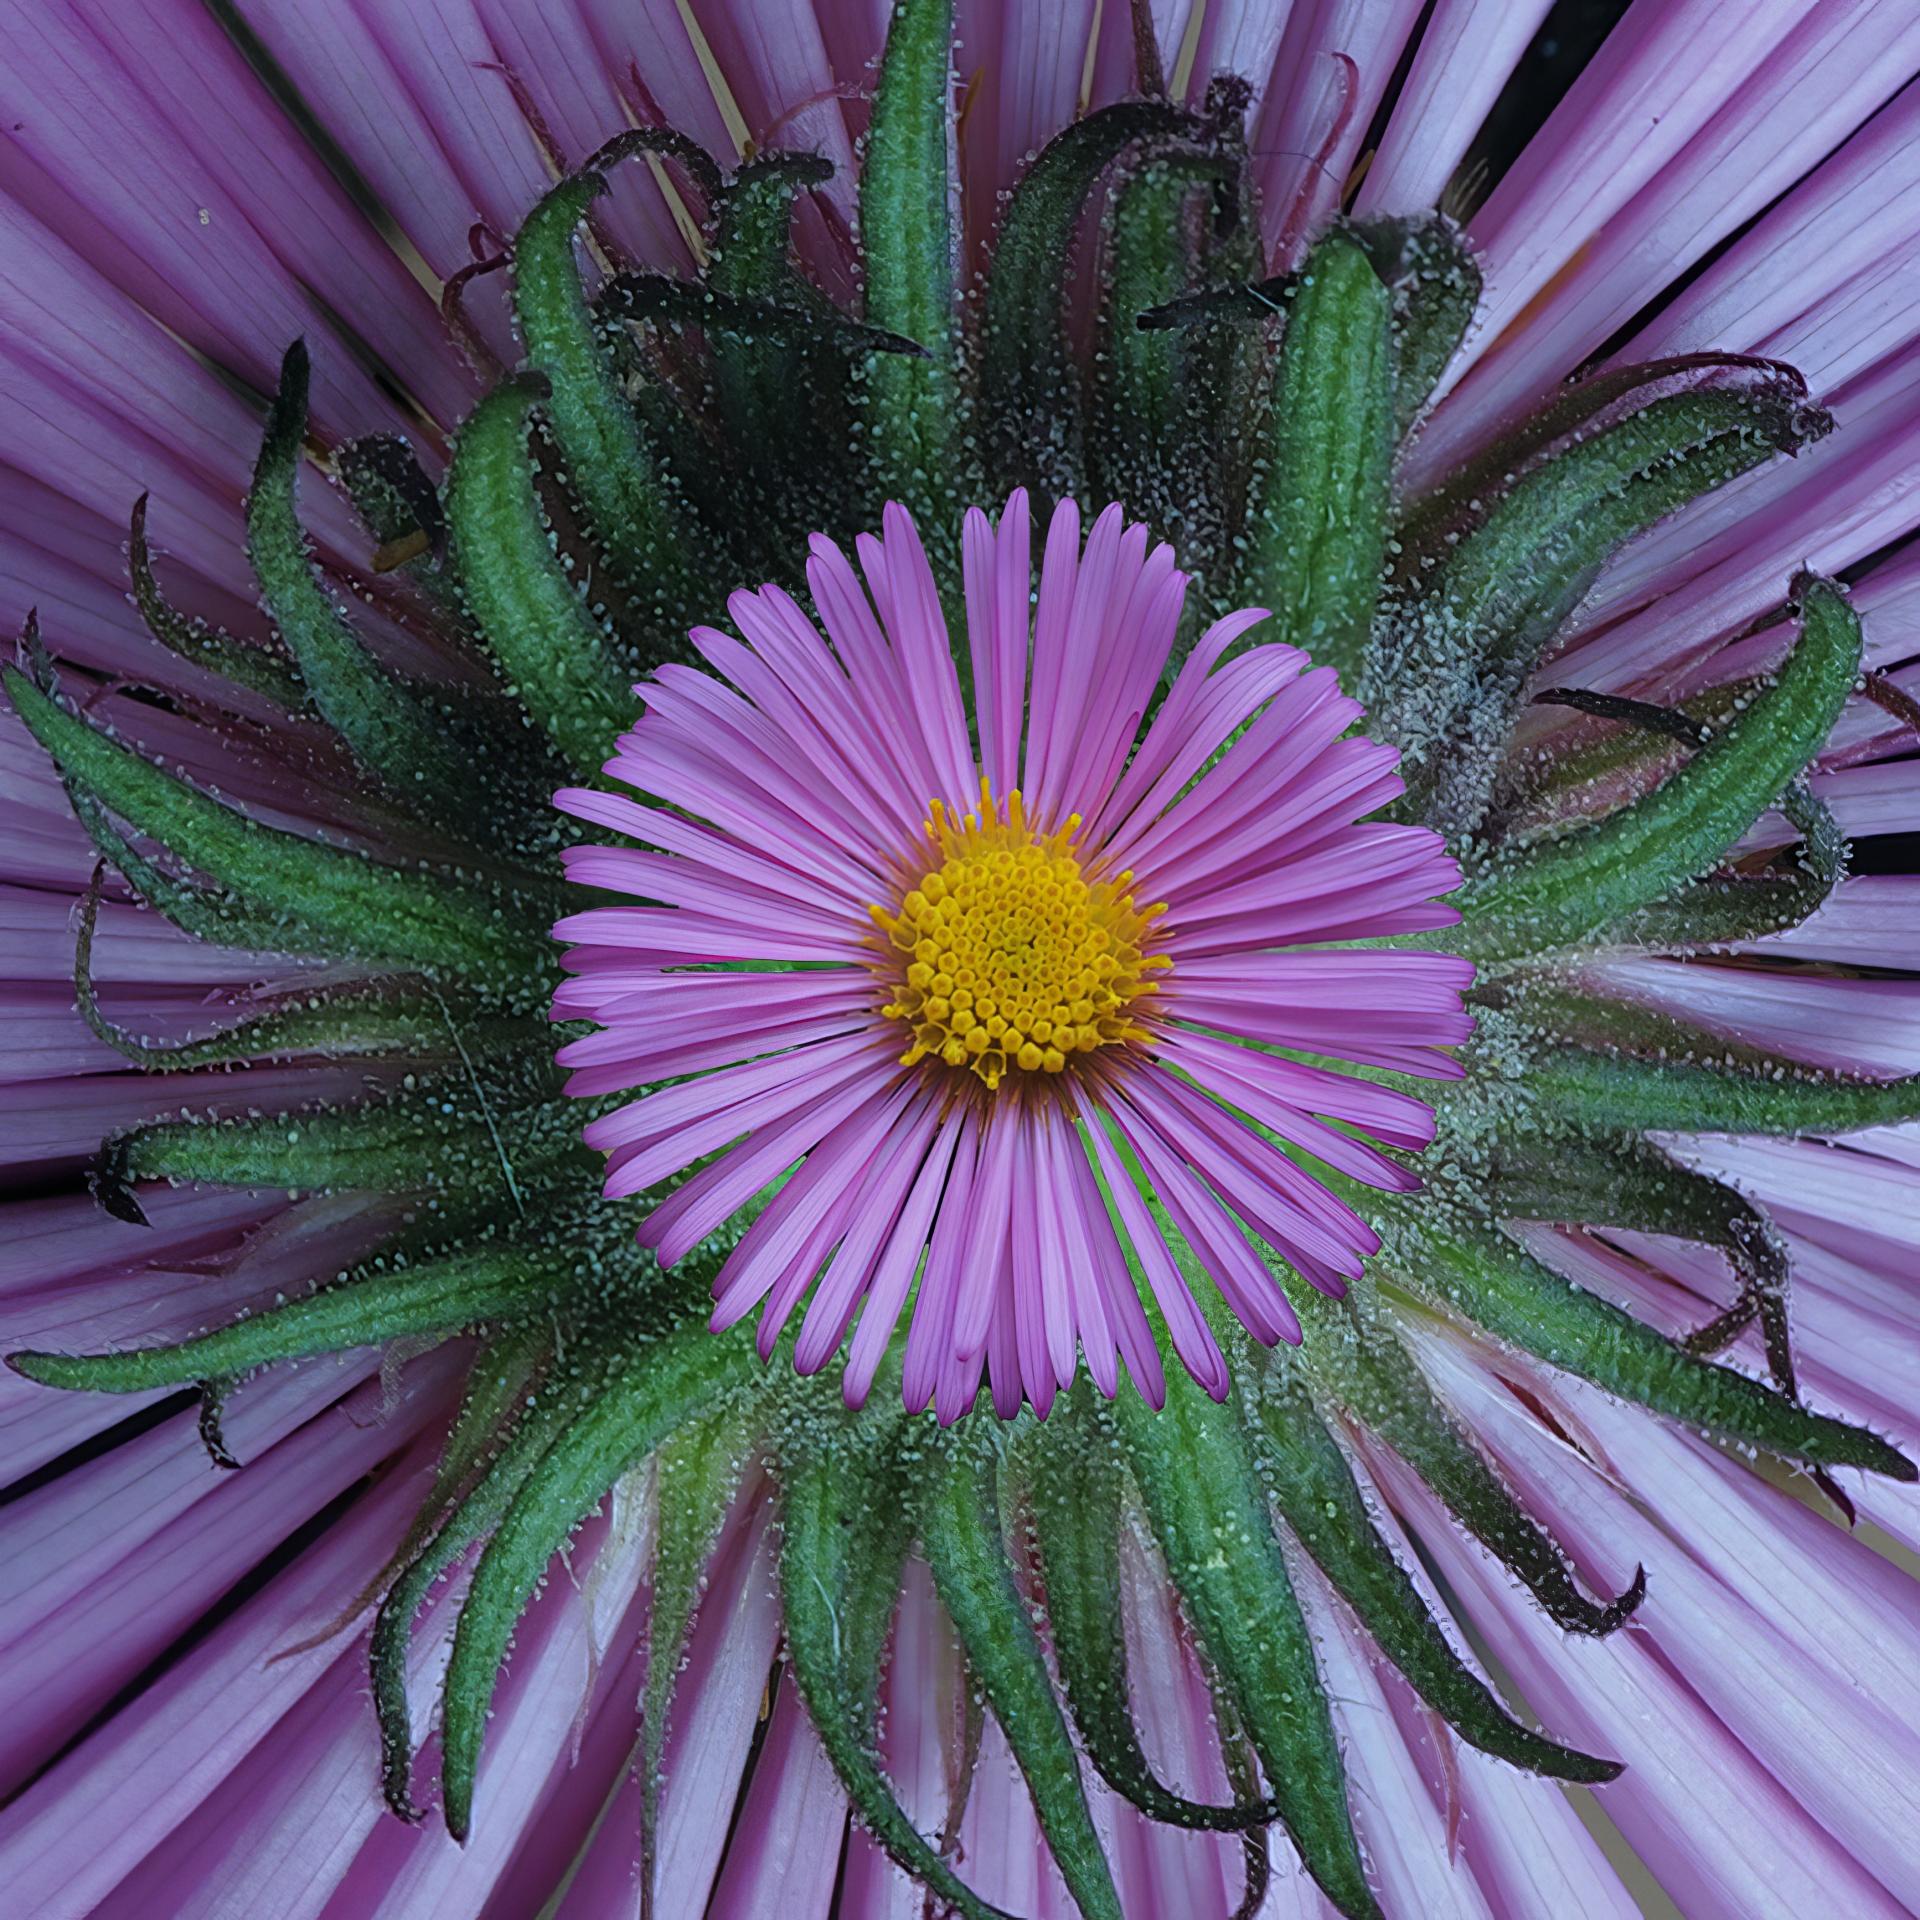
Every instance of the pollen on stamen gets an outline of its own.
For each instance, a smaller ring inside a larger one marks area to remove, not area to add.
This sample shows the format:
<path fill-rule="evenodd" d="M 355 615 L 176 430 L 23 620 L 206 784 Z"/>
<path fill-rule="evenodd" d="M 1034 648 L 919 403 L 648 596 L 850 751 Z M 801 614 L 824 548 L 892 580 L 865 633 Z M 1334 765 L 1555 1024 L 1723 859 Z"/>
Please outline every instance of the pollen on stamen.
<path fill-rule="evenodd" d="M 991 1092 L 1011 1075 L 1060 1074 L 1077 1058 L 1149 1038 L 1134 1014 L 1135 1003 L 1158 990 L 1149 976 L 1172 966 L 1166 955 L 1148 951 L 1149 931 L 1165 905 L 1134 906 L 1130 872 L 1089 880 L 1074 850 L 1082 817 L 1075 812 L 1049 834 L 1030 823 L 1018 788 L 997 803 L 983 779 L 978 808 L 962 818 L 935 799 L 925 827 L 933 862 L 893 909 L 876 903 L 869 910 L 884 940 L 880 966 L 892 992 L 881 1011 L 909 1029 L 902 1065 L 933 1059 L 970 1073 Z"/>

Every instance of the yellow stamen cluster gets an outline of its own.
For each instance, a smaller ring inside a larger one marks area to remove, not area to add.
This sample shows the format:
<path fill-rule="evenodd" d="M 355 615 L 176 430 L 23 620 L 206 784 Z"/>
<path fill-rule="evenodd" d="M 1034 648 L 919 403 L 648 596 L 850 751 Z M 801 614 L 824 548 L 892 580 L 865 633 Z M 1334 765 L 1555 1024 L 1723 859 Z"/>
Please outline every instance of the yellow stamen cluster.
<path fill-rule="evenodd" d="M 909 1027 L 913 1040 L 901 1059 L 908 1066 L 930 1057 L 972 1072 L 991 1091 L 1011 1072 L 1058 1074 L 1073 1057 L 1149 1037 L 1128 1011 L 1137 998 L 1157 990 L 1148 975 L 1172 965 L 1165 956 L 1146 952 L 1149 928 L 1164 907 L 1135 908 L 1127 887 L 1130 871 L 1090 885 L 1071 849 L 1081 816 L 1044 838 L 1028 825 L 1017 789 L 1000 809 L 983 781 L 979 810 L 958 820 L 935 800 L 926 829 L 938 858 L 892 912 L 876 904 L 871 913 L 884 939 L 894 996 L 881 1010 Z"/>

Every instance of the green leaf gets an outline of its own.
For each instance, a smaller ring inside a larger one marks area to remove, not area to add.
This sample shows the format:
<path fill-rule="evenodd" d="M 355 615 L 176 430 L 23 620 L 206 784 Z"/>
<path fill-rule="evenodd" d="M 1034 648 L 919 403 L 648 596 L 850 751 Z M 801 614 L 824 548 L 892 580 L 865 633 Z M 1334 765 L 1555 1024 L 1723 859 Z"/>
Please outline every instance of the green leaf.
<path fill-rule="evenodd" d="M 926 358 L 926 350 L 908 337 L 853 320 L 830 306 L 819 309 L 763 298 L 748 298 L 721 293 L 710 286 L 661 274 L 624 274 L 609 282 L 598 302 L 604 314 L 626 320 L 662 320 L 668 323 L 701 328 L 711 344 L 716 337 L 752 346 L 788 348 L 829 345 L 847 352 L 895 354 Z M 794 396 L 787 392 L 788 414 Z"/>
<path fill-rule="evenodd" d="M 318 1632 L 277 1650 L 268 1665 L 323 1645 L 358 1620 L 405 1567 L 409 1566 L 504 1445 L 523 1410 L 532 1379 L 551 1356 L 551 1326 L 542 1319 L 493 1331 L 478 1343 L 467 1375 L 461 1404 L 443 1444 L 432 1483 L 395 1550 L 353 1599 Z M 410 1768 L 410 1736 L 402 1718 L 401 1759 Z M 408 1783 L 403 1771 L 399 1788 L 404 1799 Z"/>
<path fill-rule="evenodd" d="M 1437 1398 L 1366 1289 L 1354 1289 L 1340 1302 L 1303 1288 L 1298 1305 L 1306 1335 L 1300 1353 L 1322 1401 L 1343 1410 L 1405 1460 L 1454 1516 L 1530 1590 L 1545 1612 L 1563 1629 L 1603 1637 L 1626 1622 L 1645 1594 L 1643 1570 L 1619 1599 L 1602 1606 L 1580 1592 L 1564 1550 L 1536 1522 Z"/>
<path fill-rule="evenodd" d="M 1611 1780 L 1623 1770 L 1619 1763 L 1591 1757 L 1545 1738 L 1510 1717 L 1489 1688 L 1461 1662 L 1376 1527 L 1346 1458 L 1304 1389 L 1296 1367 L 1283 1358 L 1271 1369 L 1256 1401 L 1267 1485 L 1297 1538 L 1352 1608 L 1373 1640 L 1430 1707 L 1471 1744 L 1530 1771 L 1589 1785 Z"/>
<path fill-rule="evenodd" d="M 1380 1910 L 1366 1878 L 1348 1807 L 1344 1769 L 1310 1635 L 1289 1578 L 1240 1409 L 1216 1404 L 1181 1371 L 1168 1377 L 1166 1405 L 1158 1413 L 1130 1394 L 1114 1402 L 1113 1411 L 1171 1578 L 1211 1664 L 1256 1750 L 1300 1858 L 1331 1903 L 1344 1915 L 1379 1917 Z"/>
<path fill-rule="evenodd" d="M 1231 170 L 1218 155 L 1186 153 L 1151 156 L 1122 179 L 1114 193 L 1107 237 L 1095 404 L 1087 426 L 1093 497 L 1120 499 L 1178 545 L 1190 564 L 1189 544 L 1220 533 L 1196 523 L 1194 475 L 1212 452 L 1195 445 L 1204 421 L 1188 383 L 1199 372 L 1191 336 L 1137 325 L 1140 314 L 1168 303 L 1192 285 L 1201 270 L 1200 233 Z"/>
<path fill-rule="evenodd" d="M 1489 1333 L 1619 1396 L 1717 1436 L 1820 1466 L 1855 1466 L 1907 1482 L 1920 1477 L 1920 1469 L 1892 1446 L 1864 1429 L 1804 1409 L 1744 1375 L 1697 1358 L 1644 1323 L 1537 1262 L 1494 1229 L 1453 1223 L 1443 1227 L 1429 1216 L 1419 1222 L 1412 1245 L 1392 1263 L 1421 1293 L 1459 1312 Z"/>
<path fill-rule="evenodd" d="M 568 176 L 548 192 L 521 225 L 512 254 L 512 299 L 529 366 L 552 384 L 548 413 L 568 483 L 596 548 L 629 591 L 644 601 L 661 632 L 674 631 L 691 599 L 674 486 L 647 445 L 598 334 L 574 257 L 574 232 L 607 184 L 603 173 L 589 170 Z M 607 163 L 635 150 L 679 151 L 671 137 L 637 129 L 601 151 Z"/>
<path fill-rule="evenodd" d="M 992 484 L 1032 483 L 1051 496 L 1080 492 L 1081 377 L 1065 334 L 1065 286 L 1075 233 L 1087 200 L 1107 168 L 1139 142 L 1163 145 L 1199 129 L 1194 117 L 1165 103 L 1133 101 L 1106 108 L 1066 128 L 1044 148 L 1016 187 L 999 227 L 985 311 L 981 372 L 983 417 L 991 433 Z"/>
<path fill-rule="evenodd" d="M 996 1436 L 977 1420 L 963 1423 L 921 1469 L 919 1518 L 923 1548 L 935 1582 L 977 1678 L 1027 1781 L 1042 1830 L 1069 1890 L 1087 1920 L 1125 1920 L 1087 1801 L 1074 1745 L 1056 1699 L 1039 1641 L 1008 1561 L 996 1506 Z"/>
<path fill-rule="evenodd" d="M 462 1451 L 471 1451 L 470 1483 L 405 1566 L 382 1602 L 371 1634 L 369 1660 L 375 1708 L 381 1733 L 383 1794 L 392 1812 L 413 1823 L 424 1817 L 411 1796 L 413 1741 L 406 1682 L 406 1656 L 416 1615 L 434 1585 L 474 1543 L 492 1531 L 551 1444 L 605 1386 L 611 1361 L 605 1344 L 571 1348 L 567 1376 L 550 1372 L 512 1407 L 513 1421 L 486 1437 L 474 1430 L 463 1436 Z"/>
<path fill-rule="evenodd" d="M 1920 1075 L 1877 1081 L 1785 1064 L 1759 1071 L 1702 1062 L 1640 1059 L 1628 1054 L 1567 1047 L 1545 1052 L 1528 1068 L 1526 1083 L 1541 1117 L 1557 1127 L 1602 1132 L 1699 1132 L 1773 1136 L 1838 1135 L 1920 1119 Z"/>
<path fill-rule="evenodd" d="M 1352 679 L 1371 625 L 1386 538 L 1390 474 L 1396 441 L 1392 300 L 1360 243 L 1343 232 L 1323 237 L 1308 257 L 1292 292 L 1276 378 L 1264 465 L 1256 478 L 1242 579 L 1244 596 L 1275 611 L 1275 634 Z"/>
<path fill-rule="evenodd" d="M 1525 681 L 1616 547 L 1696 498 L 1810 437 L 1798 386 L 1772 379 L 1747 390 L 1717 386 L 1665 397 L 1565 448 L 1517 482 L 1414 589 L 1419 597 L 1404 611 L 1389 609 L 1370 662 L 1365 696 L 1379 727 L 1404 747 L 1403 769 L 1427 823 L 1450 835 L 1471 833 L 1483 818 Z"/>
<path fill-rule="evenodd" d="M 142 492 L 132 510 L 128 548 L 131 585 L 136 605 L 152 636 L 176 655 L 262 696 L 291 713 L 307 706 L 306 690 L 297 670 L 279 647 L 242 642 L 200 620 L 182 615 L 167 601 L 154 572 L 146 530 L 149 494 Z"/>
<path fill-rule="evenodd" d="M 1694 1353 L 1715 1351 L 1757 1316 L 1774 1381 L 1789 1398 L 1798 1398 L 1786 1302 L 1790 1275 L 1787 1248 L 1765 1215 L 1733 1187 L 1678 1165 L 1663 1152 L 1636 1139 L 1562 1138 L 1537 1149 L 1502 1150 L 1486 1192 L 1491 1206 L 1501 1218 L 1620 1228 L 1686 1240 L 1722 1250 L 1742 1282 L 1735 1306 L 1681 1343 Z M 1561 1116 L 1555 1111 L 1541 1117 L 1554 1126 Z"/>
<path fill-rule="evenodd" d="M 126 1394 L 220 1377 L 233 1378 L 273 1362 L 425 1335 L 444 1337 L 489 1320 L 534 1314 L 567 1286 L 574 1264 L 565 1254 L 506 1247 L 489 1248 L 384 1272 L 367 1271 L 197 1337 L 158 1347 L 79 1355 L 24 1351 L 7 1356 L 13 1370 L 49 1386 Z"/>
<path fill-rule="evenodd" d="M 316 573 L 297 513 L 296 482 L 307 423 L 309 364 L 305 343 L 296 340 L 286 351 L 246 504 L 248 553 L 267 607 L 313 702 L 355 755 L 392 793 L 429 818 L 471 819 L 472 762 L 450 744 L 446 714 L 431 713 L 423 697 L 397 680 L 365 647 Z"/>
<path fill-rule="evenodd" d="M 1574 984 L 1569 976 L 1546 972 L 1515 976 L 1495 989 L 1514 1014 L 1529 1058 L 1566 1045 L 1604 1054 L 1741 1066 L 1753 1074 L 1775 1077 L 1820 1076 L 1819 1071 L 1665 1010 Z"/>
<path fill-rule="evenodd" d="M 939 530 L 956 520 L 958 434 L 956 240 L 952 53 L 953 0 L 895 0 L 878 80 L 860 179 L 859 219 L 869 324 L 919 343 L 925 358 L 880 355 L 867 363 L 864 403 L 867 440 L 876 486 L 884 497 L 908 506 L 929 542 L 945 545 Z"/>
<path fill-rule="evenodd" d="M 1405 436 L 1420 415 L 1440 377 L 1464 339 L 1480 301 L 1482 274 L 1455 221 L 1438 212 L 1402 217 L 1384 217 L 1356 223 L 1346 230 L 1364 250 L 1391 297 L 1391 343 L 1396 441 Z"/>
<path fill-rule="evenodd" d="M 444 547 L 446 528 L 439 494 L 404 438 L 394 434 L 378 433 L 354 439 L 341 447 L 335 459 L 341 482 L 358 516 L 376 543 L 376 572 L 405 568 L 426 583 Z"/>
<path fill-rule="evenodd" d="M 495 983 L 522 1005 L 545 997 L 550 960 L 543 931 L 544 904 L 495 897 L 429 872 L 407 871 L 254 822 L 153 764 L 60 707 L 15 669 L 2 668 L 0 681 L 21 718 L 74 787 L 237 897 L 246 940 L 291 951 L 320 951 L 421 968 L 440 968 Z"/>
<path fill-rule="evenodd" d="M 1807 401 L 1804 378 L 1790 364 L 1749 355 L 1708 351 L 1593 371 L 1570 383 L 1478 453 L 1451 467 L 1437 485 L 1409 505 L 1402 530 L 1410 550 L 1436 555 L 1484 521 L 1494 506 L 1519 482 L 1564 451 L 1661 398 L 1716 385 L 1773 392 L 1786 415 L 1782 426 L 1802 444 L 1831 430 L 1832 420 Z"/>
<path fill-rule="evenodd" d="M 1732 946 L 1801 924 L 1828 899 L 1845 875 L 1849 847 L 1832 813 L 1801 781 L 1785 789 L 1777 805 L 1801 834 L 1789 869 L 1753 873 L 1735 869 L 1706 875 L 1666 899 L 1641 907 L 1595 937 L 1599 941 L 1678 952 Z M 1717 685 L 1676 708 L 1578 688 L 1553 688 L 1534 695 L 1532 705 L 1565 706 L 1624 724 L 1609 735 L 1544 761 L 1520 801 L 1555 824 L 1556 807 L 1591 816 L 1600 809 L 1589 801 L 1625 785 L 1650 788 L 1676 768 L 1759 690 L 1753 682 Z M 1532 838 L 1523 815 L 1518 830 L 1510 815 L 1501 838 L 1517 841 Z"/>
<path fill-rule="evenodd" d="M 902 1452 L 908 1424 L 900 1418 L 870 1414 L 821 1426 L 817 1419 L 793 1423 L 784 1439 L 780 1472 L 782 1527 L 780 1573 L 789 1662 L 813 1724 L 859 1820 L 898 1865 L 969 1920 L 1004 1920 L 999 1911 L 973 1893 L 915 1826 L 881 1771 L 871 1746 L 878 1664 L 900 1591 L 900 1578 L 912 1532 L 910 1448 Z"/>
<path fill-rule="evenodd" d="M 1510 959 L 1580 942 L 1710 870 L 1821 748 L 1857 677 L 1862 646 L 1859 621 L 1835 584 L 1804 576 L 1798 584 L 1802 618 L 1801 637 L 1771 685 L 1764 688 L 1659 789 L 1606 817 L 1526 852 L 1489 862 L 1456 896 L 1464 922 L 1436 940 L 1480 960 Z"/>
<path fill-rule="evenodd" d="M 110 1186 L 158 1178 L 303 1191 L 336 1190 L 400 1193 L 485 1188 L 511 1198 L 525 1177 L 586 1149 L 578 1145 L 579 1108 L 564 1099 L 533 1099 L 533 1088 L 497 1079 L 491 1091 L 451 1074 L 358 1107 L 313 1109 L 217 1122 L 169 1121 L 136 1127 L 109 1140 L 102 1149 L 100 1180 Z M 515 1063 L 523 1077 L 545 1071 L 538 1061 Z"/>
<path fill-rule="evenodd" d="M 480 1559 L 459 1618 L 443 1692 L 443 1775 L 447 1829 L 462 1841 L 470 1831 L 475 1778 L 487 1714 L 515 1625 L 555 1552 L 613 1484 L 725 1391 L 746 1379 L 756 1364 L 750 1340 L 711 1335 L 699 1319 L 639 1332 L 623 1361 L 612 1369 L 604 1387 L 557 1433 L 515 1492 Z"/>
<path fill-rule="evenodd" d="M 84 1022 L 96 1037 L 148 1071 L 167 1072 L 274 1058 L 311 1057 L 333 1058 L 386 1054 L 430 1055 L 447 1053 L 451 1013 L 430 1001 L 402 992 L 386 981 L 362 988 L 316 990 L 302 996 L 280 998 L 265 1011 L 234 1022 L 202 1038 L 165 1043 L 144 1040 L 111 1022 L 100 1007 L 91 972 L 91 957 L 97 922 L 102 872 L 98 867 L 82 900 L 75 947 L 74 981 L 77 1006 Z M 490 1050 L 503 1042 L 532 1043 L 540 1037 L 532 1023 L 488 1022 L 475 1028 L 477 1050 Z"/>
<path fill-rule="evenodd" d="M 461 585 L 489 647 L 526 710 L 577 769 L 595 776 L 613 751 L 619 734 L 637 715 L 631 671 L 623 666 L 603 622 L 591 613 L 577 583 L 554 549 L 527 446 L 528 414 L 550 391 L 539 376 L 522 376 L 498 386 L 474 408 L 458 434 L 448 486 L 447 508 Z"/>
<path fill-rule="evenodd" d="M 1124 1475 L 1110 1431 L 1083 1380 L 1076 1385 L 1066 1417 L 1057 1417 L 1026 1435 L 1026 1488 L 1047 1599 L 1052 1645 L 1081 1742 L 1101 1777 L 1154 1821 L 1189 1828 L 1227 1832 L 1269 1823 L 1280 1816 L 1278 1803 L 1266 1799 L 1231 1805 L 1197 1803 L 1174 1793 L 1156 1778 L 1140 1745 L 1129 1705 L 1127 1648 L 1123 1627 L 1119 1547 Z"/>
<path fill-rule="evenodd" d="M 1597 934 L 1596 941 L 1678 953 L 1726 948 L 1797 927 L 1828 901 L 1846 874 L 1849 847 L 1831 810 L 1798 782 L 1781 795 L 1778 805 L 1802 832 L 1789 868 L 1754 874 L 1720 871 L 1693 881 L 1668 898 L 1644 906 Z"/>
<path fill-rule="evenodd" d="M 139 853 L 114 825 L 105 808 L 71 777 L 63 776 L 63 785 L 78 820 L 104 858 L 121 872 L 138 897 L 174 925 L 195 938 L 217 945 L 294 953 L 328 952 L 324 935 L 250 911 L 228 894 L 169 875 Z"/>

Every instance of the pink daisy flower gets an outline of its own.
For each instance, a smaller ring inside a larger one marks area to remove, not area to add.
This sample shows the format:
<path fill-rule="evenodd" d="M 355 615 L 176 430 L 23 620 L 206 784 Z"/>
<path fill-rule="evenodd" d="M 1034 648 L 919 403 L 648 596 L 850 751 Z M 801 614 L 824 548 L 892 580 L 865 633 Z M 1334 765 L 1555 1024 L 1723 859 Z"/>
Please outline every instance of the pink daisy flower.
<path fill-rule="evenodd" d="M 1219 1400 L 1228 1368 L 1150 1203 L 1257 1341 L 1301 1340 L 1299 1320 L 1240 1223 L 1301 1278 L 1337 1297 L 1380 1241 L 1365 1219 L 1285 1150 L 1319 1159 L 1364 1186 L 1404 1192 L 1418 1182 L 1359 1134 L 1405 1150 L 1429 1143 L 1433 1116 L 1407 1094 L 1288 1058 L 1292 1048 L 1427 1077 L 1459 1072 L 1443 1051 L 1472 1030 L 1459 998 L 1471 965 L 1444 953 L 1342 951 L 1335 943 L 1451 926 L 1458 869 L 1432 830 L 1365 818 L 1402 794 L 1394 750 L 1351 733 L 1362 709 L 1296 647 L 1244 642 L 1262 610 L 1229 613 L 1201 634 L 1144 731 L 1141 724 L 1170 661 L 1189 583 L 1168 546 L 1109 506 L 1082 542 L 1074 503 L 1054 509 L 1033 598 L 1028 497 L 1016 491 L 996 525 L 973 509 L 963 530 L 968 662 L 979 716 L 971 729 L 933 573 L 910 517 L 897 506 L 857 547 L 866 585 L 831 539 L 815 536 L 807 580 L 827 635 L 777 586 L 729 599 L 744 641 L 701 628 L 693 640 L 715 676 L 669 666 L 640 688 L 647 709 L 606 769 L 662 806 L 569 789 L 563 808 L 657 850 L 569 849 L 571 878 L 657 903 L 585 910 L 555 929 L 573 944 L 555 1011 L 601 1029 L 561 1051 L 578 1095 L 658 1086 L 590 1124 L 586 1139 L 609 1153 L 608 1196 L 642 1194 L 700 1162 L 700 1171 L 652 1208 L 639 1239 L 671 1267 L 797 1160 L 805 1163 L 748 1227 L 714 1279 L 716 1331 L 757 1310 L 765 1356 L 805 1299 L 793 1360 L 803 1374 L 821 1368 L 854 1326 L 844 1394 L 861 1405 L 911 1294 L 904 1401 L 951 1421 L 973 1406 L 984 1371 L 999 1412 L 1047 1411 L 1080 1362 L 1111 1398 L 1121 1362 L 1149 1402 L 1165 1398 L 1154 1334 L 1129 1270 L 1129 1246 L 1183 1364 Z"/>

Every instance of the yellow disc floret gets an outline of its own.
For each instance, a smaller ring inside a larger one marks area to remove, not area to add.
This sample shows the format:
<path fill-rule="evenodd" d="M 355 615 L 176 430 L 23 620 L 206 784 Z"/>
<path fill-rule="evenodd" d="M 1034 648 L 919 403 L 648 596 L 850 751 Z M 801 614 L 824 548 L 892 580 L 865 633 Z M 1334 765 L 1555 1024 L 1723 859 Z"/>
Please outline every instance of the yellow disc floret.
<path fill-rule="evenodd" d="M 1018 790 L 999 808 L 983 781 L 979 810 L 958 820 L 935 800 L 927 826 L 931 863 L 894 911 L 877 904 L 870 910 L 886 944 L 885 971 L 894 996 L 881 1009 L 912 1033 L 904 1065 L 932 1058 L 969 1070 L 991 1091 L 1009 1074 L 1060 1074 L 1073 1058 L 1149 1037 L 1132 1013 L 1135 1000 L 1156 990 L 1149 976 L 1172 962 L 1147 950 L 1151 924 L 1164 907 L 1135 908 L 1129 891 L 1130 871 L 1090 883 L 1072 849 L 1082 817 L 1073 814 L 1058 831 L 1044 837 L 1027 823 Z"/>

